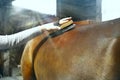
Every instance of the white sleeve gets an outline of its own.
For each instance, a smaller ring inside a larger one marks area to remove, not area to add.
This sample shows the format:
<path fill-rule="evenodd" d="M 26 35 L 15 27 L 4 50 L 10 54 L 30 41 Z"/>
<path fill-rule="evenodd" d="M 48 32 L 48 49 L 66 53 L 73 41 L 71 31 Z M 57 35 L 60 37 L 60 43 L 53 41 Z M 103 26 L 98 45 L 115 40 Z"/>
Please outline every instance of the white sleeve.
<path fill-rule="evenodd" d="M 36 27 L 22 31 L 15 34 L 9 35 L 4 36 L 6 35 L 0 35 L 0 49 L 6 49 L 20 45 L 25 43 L 31 39 L 41 34 L 42 34 L 42 29 L 41 31 L 39 26 L 37 27 Z"/>

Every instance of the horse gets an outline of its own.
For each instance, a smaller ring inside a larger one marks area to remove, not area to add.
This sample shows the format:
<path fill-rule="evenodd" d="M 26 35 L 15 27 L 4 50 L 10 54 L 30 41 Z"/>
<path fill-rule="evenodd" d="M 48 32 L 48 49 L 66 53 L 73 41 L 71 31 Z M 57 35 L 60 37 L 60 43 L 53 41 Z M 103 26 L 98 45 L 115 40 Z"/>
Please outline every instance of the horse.
<path fill-rule="evenodd" d="M 31 40 L 26 44 L 21 60 L 21 67 L 22 75 L 24 80 L 120 80 L 120 54 L 120 48 L 119 50 L 120 44 L 120 18 L 112 20 L 98 23 L 88 24 L 81 26 L 80 24 L 74 23 L 76 24 L 75 28 L 74 28 L 63 33 L 55 36 L 50 36 L 50 33 L 46 31 L 45 33 Z"/>
<path fill-rule="evenodd" d="M 34 27 L 40 25 L 50 22 L 52 22 L 52 21 L 57 19 L 55 15 L 53 15 L 42 13 L 28 9 L 22 8 L 15 6 L 11 5 L 5 6 L 11 2 L 13 1 L 11 0 L 7 1 L 8 2 L 4 1 L 1 1 L 0 3 L 2 3 L 2 8 L 0 5 L 0 34 L 2 35 L 6 35 L 7 33 L 7 35 L 16 33 L 26 29 Z M 0 53 L 0 77 L 1 75 L 4 76 L 11 76 L 12 72 L 12 69 L 11 68 L 15 67 L 19 64 L 22 52 L 23 52 L 24 46 L 26 44 L 23 44 L 16 48 L 15 46 L 14 48 L 7 50 L 9 49 L 5 50 L 1 50 Z M 13 53 L 9 55 L 8 53 Z M 10 67 L 10 69 L 7 68 Z M 17 54 L 14 53 L 19 53 Z M 7 55 L 6 53 L 7 51 Z M 4 57 L 5 56 L 7 57 Z"/>

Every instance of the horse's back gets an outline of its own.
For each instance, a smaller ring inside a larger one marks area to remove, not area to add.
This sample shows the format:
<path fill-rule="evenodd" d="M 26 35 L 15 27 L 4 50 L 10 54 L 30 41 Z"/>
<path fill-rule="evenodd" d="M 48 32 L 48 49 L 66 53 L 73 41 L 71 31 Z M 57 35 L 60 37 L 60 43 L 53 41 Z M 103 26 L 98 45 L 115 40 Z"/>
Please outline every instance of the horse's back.
<path fill-rule="evenodd" d="M 120 39 L 118 38 L 110 38 L 104 35 L 101 35 L 99 31 L 96 29 L 93 30 L 91 25 L 84 26 L 82 27 L 78 27 L 81 25 L 76 25 L 76 28 L 56 37 L 52 38 L 49 38 L 38 47 L 37 47 L 40 42 L 41 42 L 41 38 L 44 39 L 42 36 L 40 36 L 34 39 L 28 43 L 29 45 L 27 46 L 23 55 L 23 57 L 22 61 L 24 64 L 23 68 L 29 64 L 30 66 L 29 70 L 33 69 L 32 68 L 32 59 L 34 52 L 36 55 L 35 54 L 34 65 L 34 69 L 37 80 L 82 80 L 119 80 L 120 78 L 120 69 L 119 60 L 120 62 L 119 55 L 119 49 Z M 29 76 L 25 76 L 24 74 L 24 77 L 29 77 Z M 28 58 L 25 56 L 29 56 L 29 58 Z M 29 75 L 30 75 L 31 72 L 29 72 Z M 29 79 L 24 79 L 27 80 Z"/>
<path fill-rule="evenodd" d="M 108 48 L 111 48 L 109 49 L 110 51 L 112 47 L 115 44 L 114 39 L 108 39 L 102 40 L 98 42 L 97 40 L 98 36 L 90 37 L 89 38 L 90 34 L 82 32 L 80 32 L 77 30 L 73 30 L 53 39 L 49 38 L 40 48 L 36 56 L 35 61 L 34 67 L 37 79 L 50 80 L 89 80 L 97 80 L 102 78 L 103 77 L 104 77 L 103 73 L 105 74 L 105 78 L 109 80 L 113 80 L 108 78 L 110 78 L 108 74 L 110 74 L 111 77 L 112 75 L 113 74 L 109 71 L 112 70 L 114 62 L 111 62 L 112 58 L 113 59 L 111 55 L 113 54 L 111 50 L 109 54 Z M 105 71 L 104 72 L 104 68 L 109 69 Z M 96 39 L 93 38 L 96 37 Z M 110 56 L 107 55 L 110 54 Z"/>

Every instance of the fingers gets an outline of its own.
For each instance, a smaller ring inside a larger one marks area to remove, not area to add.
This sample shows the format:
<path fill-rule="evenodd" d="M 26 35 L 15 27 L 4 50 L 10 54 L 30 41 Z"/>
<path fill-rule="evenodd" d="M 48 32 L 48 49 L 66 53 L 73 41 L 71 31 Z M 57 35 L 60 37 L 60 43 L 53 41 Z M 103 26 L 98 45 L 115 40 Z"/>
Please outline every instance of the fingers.
<path fill-rule="evenodd" d="M 51 28 L 50 26 L 48 30 L 60 30 L 62 28 L 58 26 L 51 26 Z"/>
<path fill-rule="evenodd" d="M 57 30 L 62 29 L 58 26 L 56 26 L 52 23 L 50 23 L 42 25 L 43 29 L 48 30 Z"/>
<path fill-rule="evenodd" d="M 43 29 L 48 30 L 60 30 L 62 28 L 58 26 L 55 26 L 53 23 L 49 23 L 47 24 L 42 25 Z M 66 17 L 68 18 L 64 18 L 59 21 L 60 26 L 61 25 L 68 22 L 72 20 L 72 17 Z"/>
<path fill-rule="evenodd" d="M 57 25 L 56 29 L 60 30 L 61 28 L 62 27 L 58 27 Z"/>
<path fill-rule="evenodd" d="M 66 18 L 60 19 L 64 21 L 65 20 L 71 20 L 72 18 L 73 17 L 68 17 Z"/>

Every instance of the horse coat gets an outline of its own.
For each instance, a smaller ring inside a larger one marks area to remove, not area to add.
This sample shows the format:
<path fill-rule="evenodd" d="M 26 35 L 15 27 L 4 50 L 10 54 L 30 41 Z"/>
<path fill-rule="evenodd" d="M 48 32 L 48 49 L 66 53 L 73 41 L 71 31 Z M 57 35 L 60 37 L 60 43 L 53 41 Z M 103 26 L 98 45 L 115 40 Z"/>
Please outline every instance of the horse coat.
<path fill-rule="evenodd" d="M 60 35 L 53 38 L 49 37 L 36 51 L 36 48 L 40 42 L 44 39 L 44 37 L 48 35 L 48 32 L 35 38 L 28 42 L 24 50 L 21 61 L 22 71 L 22 73 L 24 80 L 32 80 L 32 73 L 34 73 L 36 79 L 39 80 L 120 80 L 120 48 L 119 50 L 120 44 L 120 37 L 119 39 L 120 33 L 120 19 L 117 19 L 109 21 L 94 24 L 90 24 L 83 26 L 79 25 L 81 24 L 76 24 L 76 27 L 73 29 Z M 36 53 L 34 60 L 33 59 L 34 53 Z"/>

